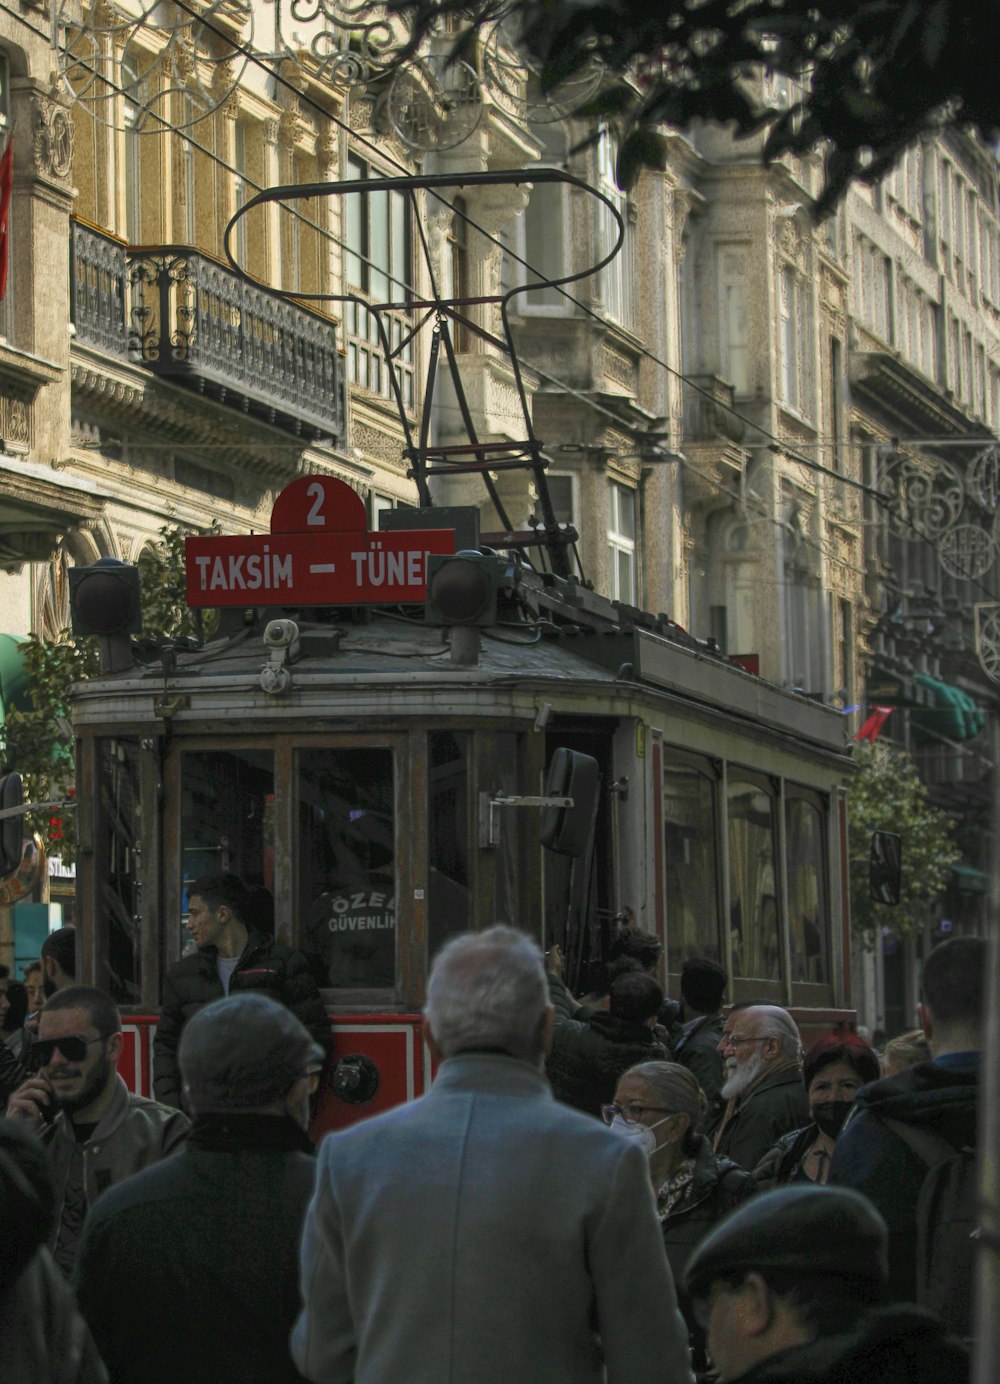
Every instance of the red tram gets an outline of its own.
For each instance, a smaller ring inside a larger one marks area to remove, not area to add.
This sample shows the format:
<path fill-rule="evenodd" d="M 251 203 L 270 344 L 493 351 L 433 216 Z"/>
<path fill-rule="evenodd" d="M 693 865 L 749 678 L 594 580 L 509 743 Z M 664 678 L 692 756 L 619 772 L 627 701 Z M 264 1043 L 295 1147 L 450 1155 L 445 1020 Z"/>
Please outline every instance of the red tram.
<path fill-rule="evenodd" d="M 164 647 L 147 664 L 132 660 L 127 635 L 105 641 L 105 673 L 75 688 L 71 705 L 77 745 L 78 901 L 83 980 L 109 989 L 127 1016 L 127 1079 L 140 1091 L 151 1088 L 151 1038 L 164 972 L 189 944 L 184 927 L 188 882 L 210 869 L 234 870 L 256 891 L 257 923 L 310 957 L 328 1005 L 336 1045 L 317 1120 L 320 1129 L 350 1122 L 422 1093 L 430 1077 L 419 1021 L 429 960 L 450 934 L 507 920 L 567 949 L 574 971 L 606 950 L 624 908 L 664 944 L 664 983 L 671 984 L 688 954 L 713 955 L 730 970 L 731 997 L 786 1004 L 807 1031 L 851 1020 L 845 794 L 850 772 L 843 718 L 830 708 L 768 684 L 665 622 L 607 602 L 581 584 L 537 571 L 519 558 L 476 553 L 426 558 L 424 532 L 405 539 L 431 567 L 440 603 L 336 607 L 246 604 L 243 590 L 206 592 L 205 601 L 230 601 L 218 634 L 198 648 Z M 343 529 L 358 497 L 331 478 L 300 478 L 293 486 L 319 485 Z M 100 566 L 86 571 L 107 584 L 123 570 Z"/>

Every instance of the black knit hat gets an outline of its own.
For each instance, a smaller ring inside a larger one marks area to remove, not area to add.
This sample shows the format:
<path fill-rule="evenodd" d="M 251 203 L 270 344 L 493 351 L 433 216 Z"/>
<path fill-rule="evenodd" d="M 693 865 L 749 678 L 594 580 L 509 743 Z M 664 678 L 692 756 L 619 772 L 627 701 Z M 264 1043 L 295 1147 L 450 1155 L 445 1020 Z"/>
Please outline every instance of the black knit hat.
<path fill-rule="evenodd" d="M 861 1297 L 879 1297 L 888 1277 L 886 1224 L 867 1198 L 849 1189 L 805 1184 L 783 1188 L 753 1198 L 719 1223 L 694 1252 L 685 1271 L 686 1288 L 692 1298 L 706 1295 L 713 1282 L 736 1275 L 769 1269 L 837 1280 L 839 1290 Z"/>
<path fill-rule="evenodd" d="M 324 1062 L 324 1051 L 287 1007 L 261 994 L 243 993 L 210 1003 L 194 1015 L 183 1028 L 179 1048 L 179 1062 L 188 1100 L 195 1113 L 238 1112 L 282 1102 L 296 1081 L 310 1068 L 317 1068 Z"/>
<path fill-rule="evenodd" d="M 720 1008 L 728 980 L 727 974 L 723 967 L 706 958 L 690 958 L 683 963 L 680 982 L 681 996 L 687 1004 L 702 1013 L 714 1013 Z"/>

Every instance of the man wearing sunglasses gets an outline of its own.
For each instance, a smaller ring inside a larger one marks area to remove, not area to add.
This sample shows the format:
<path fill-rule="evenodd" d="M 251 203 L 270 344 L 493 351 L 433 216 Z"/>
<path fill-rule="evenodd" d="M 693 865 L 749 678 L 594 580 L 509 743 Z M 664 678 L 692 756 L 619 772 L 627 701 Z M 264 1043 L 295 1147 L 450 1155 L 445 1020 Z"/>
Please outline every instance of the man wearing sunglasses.
<path fill-rule="evenodd" d="M 68 1276 L 72 1271 L 87 1210 L 105 1189 L 169 1154 L 186 1135 L 190 1123 L 180 1111 L 130 1093 L 116 1071 L 123 1044 L 119 1011 L 108 995 L 93 987 L 76 986 L 61 990 L 48 999 L 39 1019 L 38 1034 L 31 1053 L 35 1070 L 10 1097 L 6 1115 L 23 1121 L 40 1135 L 47 1152 L 56 1187 L 59 1216 L 50 1248 L 57 1263 Z"/>

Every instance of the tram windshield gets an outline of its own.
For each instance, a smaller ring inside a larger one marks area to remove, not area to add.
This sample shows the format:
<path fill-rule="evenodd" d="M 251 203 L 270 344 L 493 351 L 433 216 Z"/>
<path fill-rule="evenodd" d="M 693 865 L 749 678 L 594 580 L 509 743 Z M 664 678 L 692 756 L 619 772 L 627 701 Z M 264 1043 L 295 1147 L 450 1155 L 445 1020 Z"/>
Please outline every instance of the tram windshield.
<path fill-rule="evenodd" d="M 343 989 L 390 989 L 394 986 L 396 949 L 394 758 L 390 748 L 304 749 L 296 753 L 298 848 L 298 906 L 302 946 L 326 986 Z"/>

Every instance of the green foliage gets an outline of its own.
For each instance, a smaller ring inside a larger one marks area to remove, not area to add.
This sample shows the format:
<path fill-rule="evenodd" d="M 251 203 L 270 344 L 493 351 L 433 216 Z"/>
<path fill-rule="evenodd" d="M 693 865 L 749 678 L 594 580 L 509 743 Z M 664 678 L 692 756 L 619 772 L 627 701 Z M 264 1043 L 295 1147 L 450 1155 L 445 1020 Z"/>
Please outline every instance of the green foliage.
<path fill-rule="evenodd" d="M 156 639 L 166 639 L 197 635 L 196 613 L 186 606 L 185 533 L 176 527 L 165 527 L 160 530 L 160 541 L 155 547 L 145 549 L 138 562 L 140 576 L 144 635 Z M 218 622 L 218 611 L 205 611 L 204 616 L 204 633 L 211 634 Z M 211 534 L 220 532 L 217 524 L 205 532 Z"/>
<path fill-rule="evenodd" d="M 26 801 L 48 801 L 64 799 L 71 795 L 74 778 L 74 747 L 68 732 L 68 690 L 73 684 L 84 680 L 98 671 L 99 661 L 96 639 L 90 637 L 74 639 L 68 629 L 61 630 L 55 642 L 42 641 L 32 633 L 22 645 L 30 710 L 8 709 L 0 733 L 0 755 L 6 768 L 22 773 Z M 47 851 L 72 861 L 75 851 L 75 815 L 72 809 L 61 813 L 56 809 L 24 816 L 24 837 L 39 833 Z M 50 818 L 61 816 L 62 837 L 51 838 Z"/>
<path fill-rule="evenodd" d="M 627 76 L 628 97 L 619 81 L 608 104 L 595 103 L 594 113 L 620 115 L 626 152 L 618 176 L 634 178 L 643 164 L 658 166 L 661 155 L 656 143 L 631 136 L 666 125 L 682 129 L 701 119 L 731 124 L 740 136 L 767 131 L 764 160 L 827 146 L 826 185 L 817 202 L 818 215 L 831 210 L 852 179 L 877 182 L 920 135 L 947 125 L 975 127 L 990 144 L 1000 133 L 1000 88 L 996 80 L 996 55 L 1000 48 L 1000 7 L 995 0 L 696 0 L 509 0 L 389 0 L 389 8 L 404 11 L 413 29 L 412 51 L 447 17 L 461 31 L 455 51 L 470 52 L 470 34 L 487 35 L 499 17 L 542 71 L 542 85 L 551 89 L 600 58 L 612 78 Z M 762 69 L 806 82 L 802 97 L 787 111 L 762 108 L 745 77 Z"/>
<path fill-rule="evenodd" d="M 912 756 L 883 743 L 869 745 L 860 741 L 856 748 L 857 773 L 852 781 L 849 800 L 849 840 L 852 926 L 870 947 L 885 927 L 901 938 L 922 932 L 930 903 L 946 888 L 950 866 L 961 858 L 952 838 L 952 825 L 946 814 L 931 804 Z M 878 829 L 896 833 L 902 838 L 902 866 L 900 902 L 896 907 L 875 903 L 869 895 L 868 870 L 871 834 Z"/>
<path fill-rule="evenodd" d="M 43 641 L 32 633 L 23 643 L 26 677 L 25 691 L 31 710 L 9 709 L 0 731 L 0 758 L 6 769 L 22 773 L 27 801 L 63 800 L 72 794 L 74 779 L 74 748 L 68 732 L 68 689 L 99 672 L 98 641 L 93 637 L 74 638 L 69 629 L 62 629 L 55 641 Z M 157 640 L 195 634 L 194 618 L 185 603 L 184 534 L 177 528 L 163 527 L 157 547 L 146 550 L 139 563 L 144 634 Z M 59 814 L 46 812 L 25 815 L 25 837 L 38 831 L 48 851 L 72 862 L 75 854 L 75 813 L 70 809 L 62 814 L 62 838 L 50 837 L 50 817 Z M 204 626 L 208 634 L 217 622 L 217 612 L 209 612 Z"/>

